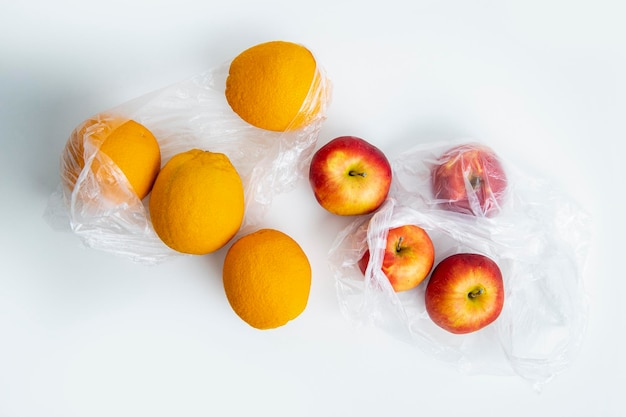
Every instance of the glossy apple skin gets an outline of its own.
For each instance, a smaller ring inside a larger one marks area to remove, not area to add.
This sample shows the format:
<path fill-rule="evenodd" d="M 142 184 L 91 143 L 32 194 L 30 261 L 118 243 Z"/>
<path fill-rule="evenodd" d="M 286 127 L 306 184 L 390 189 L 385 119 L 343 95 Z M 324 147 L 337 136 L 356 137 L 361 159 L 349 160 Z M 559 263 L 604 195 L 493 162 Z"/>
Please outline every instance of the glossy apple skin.
<path fill-rule="evenodd" d="M 425 230 L 415 225 L 407 225 L 390 229 L 388 232 L 382 266 L 382 270 L 389 280 L 395 292 L 410 290 L 418 286 L 429 274 L 433 266 L 435 253 L 433 243 Z M 370 253 L 368 249 L 358 263 L 359 268 L 364 275 L 370 258 Z"/>
<path fill-rule="evenodd" d="M 490 148 L 477 144 L 468 144 L 455 147 L 442 154 L 432 172 L 432 188 L 435 199 L 440 200 L 442 206 L 452 211 L 479 216 L 491 216 L 499 212 L 507 186 L 507 177 L 498 157 Z"/>
<path fill-rule="evenodd" d="M 425 295 L 425 304 L 427 312 L 435 324 L 452 333 L 459 334 L 464 334 L 477 331 L 494 322 L 499 316 L 502 310 L 504 302 L 504 289 L 501 271 L 497 264 L 491 259 L 481 254 L 461 253 L 446 258 L 436 265 L 427 284 Z"/>
<path fill-rule="evenodd" d="M 332 140 L 320 148 L 314 155 L 310 165 L 309 180 L 316 199 L 322 207 L 332 213 L 339 215 L 357 215 L 371 213 L 381 206 L 387 197 L 392 179 L 392 171 L 389 161 L 381 150 L 364 140 L 354 136 L 341 136 Z"/>

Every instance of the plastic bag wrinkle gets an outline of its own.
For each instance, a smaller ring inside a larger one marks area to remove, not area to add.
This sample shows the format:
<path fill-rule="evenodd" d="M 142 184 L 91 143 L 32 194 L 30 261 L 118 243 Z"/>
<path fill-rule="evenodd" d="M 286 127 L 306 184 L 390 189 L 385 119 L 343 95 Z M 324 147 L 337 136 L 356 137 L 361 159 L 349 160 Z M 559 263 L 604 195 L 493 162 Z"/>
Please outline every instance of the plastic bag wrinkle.
<path fill-rule="evenodd" d="M 107 122 L 132 119 L 143 125 L 154 134 L 161 150 L 162 166 L 174 155 L 195 148 L 227 154 L 244 182 L 245 214 L 238 236 L 256 228 L 263 218 L 275 195 L 290 191 L 305 174 L 305 169 L 312 156 L 331 96 L 331 84 L 321 68 L 304 105 L 310 107 L 315 98 L 320 98 L 319 111 L 309 124 L 299 129 L 282 132 L 273 132 L 257 128 L 243 121 L 228 105 L 224 92 L 230 61 L 182 81 L 139 97 L 91 117 L 86 122 L 95 123 L 87 129 L 83 142 L 85 149 L 85 166 L 75 178 L 64 176 L 67 168 L 76 168 L 80 162 L 69 146 L 61 159 L 62 186 L 51 196 L 44 214 L 48 222 L 58 228 L 62 224 L 75 233 L 86 246 L 106 251 L 141 263 L 154 264 L 182 254 L 172 250 L 162 243 L 152 228 L 147 207 L 149 196 L 141 202 L 125 185 L 125 176 L 111 164 L 103 162 L 107 157 L 96 151 L 106 134 Z M 124 203 L 112 204 L 102 199 L 105 187 L 122 189 Z M 95 173 L 90 168 L 95 160 L 108 171 L 99 176 L 111 179 L 110 184 L 99 184 Z M 66 185 L 75 183 L 73 190 Z M 81 124 L 71 135 L 77 134 Z"/>
<path fill-rule="evenodd" d="M 566 196 L 554 189 L 547 180 L 529 177 L 508 160 L 500 159 L 508 180 L 506 195 L 497 214 L 492 216 L 478 216 L 445 210 L 433 199 L 430 176 L 432 166 L 446 149 L 468 142 L 464 140 L 423 144 L 399 155 L 392 163 L 394 178 L 388 200 L 375 214 L 356 219 L 337 235 L 329 254 L 329 264 L 335 278 L 337 294 L 342 313 L 357 325 L 375 325 L 467 374 L 517 375 L 528 381 L 538 390 L 569 366 L 577 353 L 584 335 L 587 310 L 582 274 L 590 241 L 591 222 L 586 212 Z M 430 319 L 425 309 L 424 295 L 429 277 L 416 288 L 399 293 L 384 291 L 385 285 L 379 285 L 385 278 L 381 270 L 386 230 L 404 224 L 416 224 L 428 232 L 435 246 L 435 265 L 451 254 L 464 252 L 481 253 L 496 261 L 502 271 L 505 289 L 505 303 L 501 314 L 495 322 L 479 331 L 464 335 L 454 335 L 439 328 Z M 379 255 L 371 259 L 365 275 L 360 272 L 357 262 L 368 247 Z"/>

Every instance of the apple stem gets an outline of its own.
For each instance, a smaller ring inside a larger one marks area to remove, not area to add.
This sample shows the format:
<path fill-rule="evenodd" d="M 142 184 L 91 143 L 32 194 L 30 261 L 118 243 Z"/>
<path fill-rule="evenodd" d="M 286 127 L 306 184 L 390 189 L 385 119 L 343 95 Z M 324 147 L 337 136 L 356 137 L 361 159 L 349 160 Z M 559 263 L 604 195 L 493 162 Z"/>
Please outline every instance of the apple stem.
<path fill-rule="evenodd" d="M 483 294 L 484 290 L 483 288 L 477 288 L 479 289 L 472 290 L 472 291 L 468 293 L 468 297 L 471 299 L 475 298 Z"/>
<path fill-rule="evenodd" d="M 349 170 L 349 175 L 352 176 L 360 176 L 365 177 L 366 175 L 366 173 L 364 172 L 359 172 L 351 170 L 350 172 Z"/>
<path fill-rule="evenodd" d="M 402 235 L 401 237 L 399 237 L 396 247 L 396 252 L 400 252 L 401 250 L 401 246 L 403 239 Z"/>
<path fill-rule="evenodd" d="M 477 176 L 472 176 L 469 180 L 471 186 L 473 190 L 477 190 L 480 186 L 482 181 L 481 182 L 481 177 Z"/>

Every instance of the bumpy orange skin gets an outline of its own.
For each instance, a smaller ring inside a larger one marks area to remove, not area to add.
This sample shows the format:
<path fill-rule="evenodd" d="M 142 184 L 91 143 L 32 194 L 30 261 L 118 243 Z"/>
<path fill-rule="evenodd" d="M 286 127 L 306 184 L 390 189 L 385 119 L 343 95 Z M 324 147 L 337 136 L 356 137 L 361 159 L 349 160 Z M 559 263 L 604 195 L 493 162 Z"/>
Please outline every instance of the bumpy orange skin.
<path fill-rule="evenodd" d="M 320 86 L 320 76 L 315 59 L 311 52 L 303 46 L 294 43 L 281 41 L 273 41 L 256 45 L 242 52 L 230 64 L 225 93 L 228 104 L 242 119 L 254 126 L 271 131 L 283 131 L 297 129 L 307 124 L 317 115 L 321 107 L 321 98 L 317 91 Z"/>
<path fill-rule="evenodd" d="M 169 160 L 160 172 L 154 184 L 150 198 L 149 207 L 152 224 L 156 233 L 166 245 L 175 250 L 184 253 L 198 255 L 208 254 L 222 248 L 238 231 L 244 218 L 244 192 L 241 178 L 226 155 L 197 149 L 193 149 L 176 155 Z"/>
<path fill-rule="evenodd" d="M 226 296 L 233 310 L 241 319 L 254 328 L 265 330 L 280 327 L 299 316 L 306 308 L 310 291 L 312 271 L 307 256 L 297 242 L 282 232 L 271 229 L 263 229 L 238 239 L 229 249 L 224 261 L 223 272 L 223 283 Z"/>
<path fill-rule="evenodd" d="M 161 167 L 161 159 L 160 150 L 156 139 L 149 130 L 133 120 L 129 120 L 117 128 L 105 139 L 100 148 L 100 152 L 108 155 L 118 168 L 123 172 L 139 199 L 146 197 L 150 191 Z M 139 159 L 145 163 L 138 164 Z"/>

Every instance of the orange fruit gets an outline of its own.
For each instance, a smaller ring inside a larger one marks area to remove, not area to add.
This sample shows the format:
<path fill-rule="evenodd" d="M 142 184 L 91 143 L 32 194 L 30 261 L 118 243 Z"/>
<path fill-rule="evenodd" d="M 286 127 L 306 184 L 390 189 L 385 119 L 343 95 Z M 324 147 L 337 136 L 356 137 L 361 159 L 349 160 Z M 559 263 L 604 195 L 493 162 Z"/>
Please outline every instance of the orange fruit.
<path fill-rule="evenodd" d="M 149 210 L 154 230 L 163 242 L 172 249 L 184 253 L 200 255 L 214 252 L 226 244 L 238 231 L 242 223 L 244 215 L 244 193 L 242 181 L 238 173 L 226 155 L 197 149 L 192 149 L 175 155 L 168 161 L 158 175 L 153 187 L 149 203 Z"/>
<path fill-rule="evenodd" d="M 72 192 L 85 165 L 85 160 L 95 153 L 91 165 L 91 172 L 98 183 L 103 196 L 119 203 L 124 197 L 123 187 L 130 187 L 139 199 L 143 199 L 150 191 L 153 183 L 160 169 L 161 157 L 159 145 L 153 134 L 144 126 L 133 120 L 98 117 L 86 120 L 73 131 L 65 146 L 61 159 L 62 169 L 62 183 Z M 120 180 L 128 182 L 123 185 L 118 184 Z"/>
<path fill-rule="evenodd" d="M 235 113 L 248 123 L 260 128 L 273 131 L 283 131 L 297 129 L 309 123 L 317 114 L 321 108 L 322 100 L 320 88 L 321 76 L 314 57 L 308 49 L 298 44 L 282 41 L 272 41 L 253 46 L 239 54 L 230 64 L 225 93 L 227 101 Z"/>
<path fill-rule="evenodd" d="M 223 264 L 223 285 L 228 300 L 233 310 L 240 318 L 251 326 L 258 329 L 270 329 L 282 326 L 299 316 L 304 310 L 307 304 L 311 285 L 311 267 L 306 255 L 298 243 L 285 233 L 272 229 L 262 229 L 238 239 L 228 250 Z"/>

